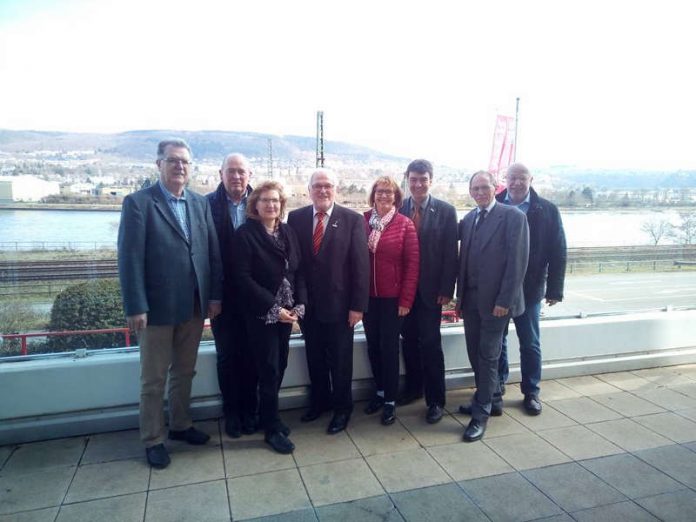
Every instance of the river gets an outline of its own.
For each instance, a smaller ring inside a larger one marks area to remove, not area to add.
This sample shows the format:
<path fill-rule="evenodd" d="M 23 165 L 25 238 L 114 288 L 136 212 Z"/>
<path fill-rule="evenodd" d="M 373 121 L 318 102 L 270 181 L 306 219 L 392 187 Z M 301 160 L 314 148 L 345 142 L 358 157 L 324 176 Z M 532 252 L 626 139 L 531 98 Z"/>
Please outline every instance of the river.
<path fill-rule="evenodd" d="M 121 214 L 116 211 L 24 210 L 0 210 L 0 249 L 25 249 L 30 248 L 71 249 L 114 248 Z M 572 247 L 601 246 L 621 246 L 651 244 L 649 236 L 641 230 L 641 225 L 650 219 L 668 219 L 676 223 L 677 213 L 670 210 L 627 210 L 569 211 L 562 212 L 568 245 Z M 466 212 L 461 210 L 460 217 Z"/>

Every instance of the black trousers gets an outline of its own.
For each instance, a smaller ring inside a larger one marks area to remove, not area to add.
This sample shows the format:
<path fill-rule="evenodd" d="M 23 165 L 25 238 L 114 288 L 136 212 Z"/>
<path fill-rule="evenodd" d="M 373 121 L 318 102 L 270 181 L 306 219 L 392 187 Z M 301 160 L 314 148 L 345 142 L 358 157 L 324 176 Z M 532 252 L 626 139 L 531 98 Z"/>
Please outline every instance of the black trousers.
<path fill-rule="evenodd" d="M 425 397 L 427 405 L 445 405 L 445 369 L 440 330 L 441 324 L 442 306 L 427 306 L 418 292 L 411 311 L 404 319 L 401 331 L 402 339 L 402 347 L 406 372 L 406 393 L 410 395 L 421 395 L 425 387 Z"/>
<path fill-rule="evenodd" d="M 485 423 L 490 415 L 491 409 L 494 404 L 502 407 L 502 399 L 498 374 L 498 363 L 501 351 L 502 336 L 511 316 L 500 317 L 488 316 L 482 317 L 478 309 L 476 291 L 468 288 L 465 293 L 464 302 L 462 308 L 468 357 L 475 374 L 476 391 L 472 403 L 472 418 Z"/>
<path fill-rule="evenodd" d="M 257 412 L 258 402 L 257 390 L 258 380 L 255 361 L 249 342 L 244 315 L 225 312 L 223 307 L 223 313 L 211 321 L 212 330 L 214 335 L 217 355 L 217 369 L 218 381 L 223 401 L 223 410 L 225 417 L 255 416 Z"/>
<path fill-rule="evenodd" d="M 302 329 L 305 341 L 305 348 L 309 374 L 311 383 L 311 392 L 310 397 L 311 407 L 320 411 L 333 409 L 335 413 L 351 413 L 353 408 L 352 391 L 354 329 L 348 325 L 348 312 L 343 321 L 326 323 L 310 319 L 302 322 Z"/>
<path fill-rule="evenodd" d="M 248 330 L 250 346 L 253 351 L 259 380 L 259 410 L 260 424 L 267 434 L 280 429 L 280 421 L 278 405 L 278 397 L 284 374 L 287 367 L 289 348 L 289 341 L 292 325 L 284 323 L 278 323 L 266 325 L 262 319 L 258 319 L 254 316 L 246 315 L 245 318 Z"/>
<path fill-rule="evenodd" d="M 398 298 L 378 298 L 370 297 L 368 308 L 363 320 L 368 347 L 368 354 L 377 389 L 384 391 L 386 402 L 395 401 L 398 392 L 399 374 L 399 336 L 402 320 L 398 315 Z"/>

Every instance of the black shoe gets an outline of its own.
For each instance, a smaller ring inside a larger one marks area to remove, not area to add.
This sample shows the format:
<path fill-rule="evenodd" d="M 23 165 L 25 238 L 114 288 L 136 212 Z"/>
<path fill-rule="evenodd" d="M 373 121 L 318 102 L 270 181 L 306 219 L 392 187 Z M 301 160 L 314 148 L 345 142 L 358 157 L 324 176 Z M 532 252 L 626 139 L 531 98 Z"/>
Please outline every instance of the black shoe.
<path fill-rule="evenodd" d="M 228 416 L 230 417 L 225 417 L 225 433 L 231 438 L 237 438 L 241 437 L 241 426 L 239 421 L 237 417 L 233 416 Z"/>
<path fill-rule="evenodd" d="M 350 414 L 344 413 L 335 413 L 327 429 L 327 434 L 336 434 L 346 429 L 350 418 Z"/>
<path fill-rule="evenodd" d="M 540 414 L 542 410 L 542 404 L 536 396 L 532 395 L 528 395 L 524 397 L 523 405 L 526 413 L 530 415 L 535 416 Z"/>
<path fill-rule="evenodd" d="M 381 409 L 384 405 L 384 398 L 379 396 L 375 396 L 367 405 L 364 409 L 364 413 L 368 415 L 374 414 Z"/>
<path fill-rule="evenodd" d="M 276 452 L 283 454 L 291 454 L 295 448 L 294 444 L 284 434 L 279 431 L 275 431 L 269 434 L 266 434 L 265 438 L 265 442 L 269 444 Z"/>
<path fill-rule="evenodd" d="M 325 410 L 315 408 L 311 407 L 301 416 L 300 421 L 304 423 L 311 422 L 316 420 L 322 416 Z"/>
<path fill-rule="evenodd" d="M 505 388 L 505 384 L 501 382 L 500 387 L 501 396 L 504 396 L 506 391 Z"/>
<path fill-rule="evenodd" d="M 402 406 L 410 404 L 422 398 L 424 394 L 416 392 L 406 392 L 397 399 L 396 404 Z"/>
<path fill-rule="evenodd" d="M 177 431 L 169 430 L 169 438 L 173 440 L 178 440 L 186 442 L 193 445 L 204 445 L 209 441 L 210 437 L 209 435 L 191 426 L 187 430 Z"/>
<path fill-rule="evenodd" d="M 383 403 L 383 409 L 381 419 L 381 423 L 386 426 L 386 425 L 390 425 L 394 423 L 396 418 L 395 411 L 395 405 Z"/>
<path fill-rule="evenodd" d="M 290 435 L 291 431 L 290 427 L 281 421 L 279 421 L 278 426 L 278 431 L 287 437 L 288 436 Z"/>
<path fill-rule="evenodd" d="M 243 415 L 241 425 L 241 432 L 246 435 L 251 435 L 255 433 L 258 429 L 258 418 L 254 415 Z"/>
<path fill-rule="evenodd" d="M 166 449 L 164 445 L 161 443 L 151 447 L 146 448 L 146 455 L 147 461 L 151 467 L 158 469 L 163 469 L 167 467 L 170 463 L 170 458 Z"/>
<path fill-rule="evenodd" d="M 439 404 L 434 404 L 429 406 L 427 411 L 426 418 L 426 422 L 430 424 L 434 424 L 439 422 L 443 416 L 443 409 Z"/>
<path fill-rule="evenodd" d="M 463 435 L 463 440 L 466 442 L 471 442 L 476 441 L 482 439 L 486 429 L 486 424 L 479 421 L 475 419 L 472 419 L 466 429 Z"/>
<path fill-rule="evenodd" d="M 493 405 L 491 408 L 490 416 L 499 417 L 497 416 L 502 416 L 503 412 L 503 408 L 501 406 Z M 459 405 L 459 413 L 467 415 L 471 415 L 472 411 L 471 405 Z"/>

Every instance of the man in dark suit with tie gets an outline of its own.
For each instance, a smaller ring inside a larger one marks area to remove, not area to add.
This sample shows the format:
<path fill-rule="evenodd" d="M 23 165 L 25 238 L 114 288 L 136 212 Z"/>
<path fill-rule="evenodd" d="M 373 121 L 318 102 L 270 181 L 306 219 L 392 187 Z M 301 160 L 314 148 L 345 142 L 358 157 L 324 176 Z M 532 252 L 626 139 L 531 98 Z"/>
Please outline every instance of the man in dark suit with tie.
<path fill-rule="evenodd" d="M 160 175 L 159 182 L 124 198 L 118 237 L 118 267 L 127 325 L 139 335 L 141 374 L 140 431 L 149 464 L 156 468 L 165 468 L 170 461 L 164 442 L 164 389 L 168 379 L 169 438 L 195 444 L 205 444 L 210 437 L 193 427 L 189 409 L 192 380 L 205 316 L 213 318 L 220 313 L 222 273 L 217 237 L 207 199 L 186 189 L 191 167 L 191 150 L 184 140 L 168 140 L 158 143 L 157 164 Z"/>
<path fill-rule="evenodd" d="M 498 374 L 498 364 L 503 333 L 511 317 L 521 314 L 524 310 L 524 300 L 522 286 L 527 265 L 529 249 L 528 228 L 525 214 L 514 207 L 498 204 L 495 199 L 496 184 L 492 174 L 481 170 L 470 178 L 470 194 L 478 206 L 466 215 L 460 223 L 460 269 L 458 279 L 458 300 L 457 307 L 463 318 L 468 356 L 475 375 L 476 391 L 470 406 L 460 406 L 460 412 L 472 415 L 463 437 L 464 441 L 469 442 L 481 439 L 485 432 L 489 416 L 502 414 L 502 399 Z"/>
<path fill-rule="evenodd" d="M 417 295 L 410 313 L 405 318 L 401 332 L 403 339 L 402 345 L 406 372 L 406 384 L 405 391 L 400 400 L 400 404 L 406 404 L 422 396 L 424 386 L 427 409 L 426 420 L 432 424 L 441 420 L 445 403 L 445 367 L 440 334 L 442 307 L 450 302 L 453 296 L 457 272 L 457 221 L 455 207 L 430 195 L 429 190 L 432 184 L 433 166 L 428 160 L 418 159 L 411 162 L 406 169 L 405 176 L 411 194 L 399 211 L 413 220 L 419 237 L 420 255 L 419 281 Z"/>
<path fill-rule="evenodd" d="M 235 231 L 246 222 L 246 202 L 253 189 L 248 183 L 253 171 L 245 155 L 234 153 L 226 155 L 220 170 L 220 183 L 215 191 L 207 195 L 219 242 L 224 274 L 222 313 L 211 322 L 216 346 L 218 383 L 221 390 L 225 420 L 225 432 L 232 438 L 238 438 L 243 434 L 252 434 L 257 430 L 258 388 L 258 377 L 252 349 L 249 345 L 244 315 L 244 305 L 234 284 L 235 278 L 232 269 L 235 252 L 232 246 Z"/>
<path fill-rule="evenodd" d="M 345 430 L 353 408 L 352 395 L 353 344 L 354 326 L 360 321 L 367 308 L 369 293 L 369 258 L 364 220 L 359 214 L 335 203 L 336 181 L 334 174 L 327 169 L 319 169 L 312 174 L 308 189 L 313 204 L 290 212 L 287 223 L 296 231 L 302 254 L 301 268 L 304 272 L 307 286 L 308 298 L 305 316 L 301 324 L 304 336 L 311 387 L 310 406 L 301 419 L 304 423 L 316 420 L 326 411 L 333 410 L 333 417 L 326 432 L 333 434 Z"/>

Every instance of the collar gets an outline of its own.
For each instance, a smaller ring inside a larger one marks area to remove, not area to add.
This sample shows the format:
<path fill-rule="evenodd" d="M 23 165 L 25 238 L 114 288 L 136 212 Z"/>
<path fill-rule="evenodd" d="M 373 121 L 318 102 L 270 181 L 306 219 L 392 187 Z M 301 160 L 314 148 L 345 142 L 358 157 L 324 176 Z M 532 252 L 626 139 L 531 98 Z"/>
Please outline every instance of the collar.
<path fill-rule="evenodd" d="M 420 207 L 421 211 L 425 211 L 429 205 L 431 200 L 431 196 L 432 195 L 428 194 L 425 199 L 420 205 Z M 411 210 L 413 210 L 417 204 L 413 198 L 414 197 L 410 196 L 411 203 L 410 206 Z"/>
<path fill-rule="evenodd" d="M 173 194 L 158 180 L 157 184 L 158 184 L 162 192 L 162 193 L 165 197 L 165 199 L 170 200 L 178 201 L 182 200 L 185 201 L 186 199 L 186 189 L 182 192 L 182 196 L 178 197 Z"/>
<path fill-rule="evenodd" d="M 486 210 L 489 215 L 492 209 L 495 205 L 496 204 L 496 200 L 494 197 L 492 201 L 486 208 Z M 476 207 L 476 215 L 478 216 L 480 213 L 482 209 L 480 207 Z"/>
<path fill-rule="evenodd" d="M 327 219 L 331 217 L 333 211 L 335 206 L 335 204 L 334 202 L 331 206 L 325 213 L 327 215 Z M 313 218 L 316 217 L 316 216 L 318 212 L 314 206 L 312 205 L 313 214 Z"/>
<path fill-rule="evenodd" d="M 247 188 L 239 203 L 235 203 L 230 197 L 229 195 L 224 188 L 224 184 L 223 186 L 223 190 L 226 200 L 228 203 L 236 206 L 246 202 L 248 197 L 251 193 L 252 191 L 250 185 L 247 185 Z"/>
<path fill-rule="evenodd" d="M 505 203 L 511 206 L 516 206 L 518 207 L 524 204 L 529 204 L 531 200 L 531 187 L 524 199 L 524 200 L 517 204 L 513 203 L 509 195 L 509 191 L 506 191 L 506 194 L 504 200 Z"/>

